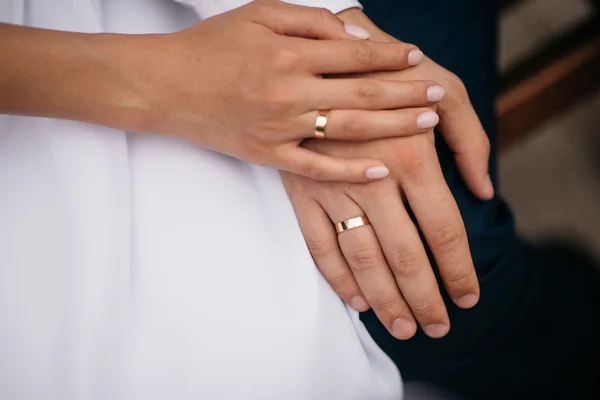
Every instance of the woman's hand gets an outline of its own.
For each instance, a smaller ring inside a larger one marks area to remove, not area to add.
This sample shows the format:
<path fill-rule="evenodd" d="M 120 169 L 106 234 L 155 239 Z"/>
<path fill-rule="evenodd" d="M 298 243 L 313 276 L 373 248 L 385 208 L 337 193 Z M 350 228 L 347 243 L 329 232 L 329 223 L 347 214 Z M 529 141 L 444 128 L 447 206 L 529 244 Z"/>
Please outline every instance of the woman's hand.
<path fill-rule="evenodd" d="M 391 174 L 388 178 L 375 182 L 359 184 L 320 182 L 289 173 L 282 173 L 283 181 L 294 207 L 307 244 L 319 269 L 341 298 L 360 312 L 372 307 L 384 325 L 397 339 L 409 339 L 416 331 L 415 318 L 429 337 L 442 337 L 448 332 L 450 324 L 447 312 L 420 236 L 403 203 L 404 195 L 434 256 L 447 291 L 457 305 L 466 308 L 474 306 L 479 299 L 479 288 L 471 257 L 465 230 L 458 208 L 442 174 L 435 149 L 432 132 L 407 138 L 386 139 L 363 143 L 338 143 L 330 141 L 307 141 L 306 146 L 323 154 L 344 157 L 359 157 L 367 154 L 376 156 L 390 168 Z M 372 224 L 336 234 L 333 224 L 366 214 Z"/>
<path fill-rule="evenodd" d="M 400 82 L 353 78 L 325 79 L 321 75 L 404 69 L 417 62 L 423 55 L 412 45 L 397 43 L 372 43 L 352 39 L 339 19 L 325 10 L 296 6 L 280 2 L 255 2 L 204 21 L 189 29 L 171 35 L 154 35 L 133 39 L 137 50 L 132 49 L 129 63 L 136 66 L 129 77 L 149 104 L 151 117 L 144 128 L 148 131 L 168 134 L 187 139 L 201 146 L 247 161 L 296 173 L 320 180 L 342 180 L 362 182 L 383 178 L 389 172 L 380 161 L 366 157 L 351 160 L 316 154 L 300 146 L 301 141 L 315 136 L 315 123 L 319 110 L 332 110 L 327 127 L 327 137 L 334 140 L 366 140 L 389 136 L 412 135 L 432 126 L 418 127 L 419 114 L 432 111 L 426 108 L 438 99 L 428 98 L 428 89 L 438 84 L 430 81 Z M 348 123 L 359 119 L 379 122 L 357 134 L 348 131 Z M 413 109 L 391 112 L 386 110 L 408 107 Z"/>
<path fill-rule="evenodd" d="M 318 179 L 364 182 L 382 178 L 389 172 L 381 162 L 368 157 L 350 160 L 317 154 L 299 146 L 302 139 L 314 136 L 317 110 L 332 110 L 327 127 L 328 138 L 336 140 L 366 140 L 388 136 L 408 135 L 424 130 L 417 126 L 418 114 L 431 111 L 425 108 L 436 101 L 427 95 L 434 82 L 390 82 L 373 79 L 323 79 L 322 75 L 405 69 L 418 63 L 424 56 L 413 45 L 398 43 L 368 43 L 355 37 L 366 38 L 369 33 L 355 26 L 346 26 L 327 10 L 291 5 L 283 2 L 262 0 L 206 20 L 186 30 L 172 34 L 126 35 L 61 32 L 0 24 L 0 54 L 11 54 L 0 65 L 0 113 L 78 120 L 126 130 L 171 135 L 246 161 L 286 170 Z M 349 120 L 380 121 L 357 134 L 348 131 Z M 407 107 L 420 107 L 392 113 L 386 110 Z"/>

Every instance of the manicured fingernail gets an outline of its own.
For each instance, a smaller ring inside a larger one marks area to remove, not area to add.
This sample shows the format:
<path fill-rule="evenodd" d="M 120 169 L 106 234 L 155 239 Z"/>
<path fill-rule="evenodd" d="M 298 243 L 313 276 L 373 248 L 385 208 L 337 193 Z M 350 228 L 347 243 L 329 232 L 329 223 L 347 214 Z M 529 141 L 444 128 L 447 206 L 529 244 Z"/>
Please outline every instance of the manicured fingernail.
<path fill-rule="evenodd" d="M 398 318 L 393 322 L 392 329 L 392 333 L 394 337 L 401 340 L 405 340 L 411 338 L 415 334 L 416 330 L 416 324 L 410 321 L 404 319 Z"/>
<path fill-rule="evenodd" d="M 417 65 L 423 61 L 424 55 L 422 51 L 418 50 L 413 50 L 409 52 L 408 57 L 408 65 L 413 66 Z"/>
<path fill-rule="evenodd" d="M 382 166 L 378 166 L 376 167 L 372 167 L 367 169 L 366 173 L 366 177 L 370 179 L 381 179 L 386 177 L 390 174 L 388 168 Z"/>
<path fill-rule="evenodd" d="M 484 189 L 486 192 L 486 193 L 490 198 L 494 196 L 494 192 L 495 192 L 494 188 L 490 175 L 488 174 L 485 179 L 484 185 Z"/>
<path fill-rule="evenodd" d="M 417 126 L 422 129 L 427 129 L 435 127 L 438 124 L 439 120 L 439 116 L 434 112 L 425 112 L 418 115 L 417 120 Z"/>
<path fill-rule="evenodd" d="M 368 31 L 363 28 L 353 24 L 345 24 L 345 31 L 350 35 L 358 39 L 369 39 L 370 35 Z"/>
<path fill-rule="evenodd" d="M 432 86 L 427 89 L 427 100 L 432 103 L 441 101 L 445 96 L 445 90 L 440 86 Z"/>
<path fill-rule="evenodd" d="M 365 299 L 361 296 L 356 296 L 352 297 L 350 301 L 350 306 L 354 309 L 358 311 L 366 311 L 369 307 L 369 306 Z"/>
<path fill-rule="evenodd" d="M 424 332 L 430 337 L 435 338 L 440 338 L 446 335 L 449 330 L 449 326 L 448 325 L 440 324 L 433 324 L 424 326 L 423 327 Z"/>
<path fill-rule="evenodd" d="M 476 305 L 479 299 L 478 295 L 472 294 L 468 294 L 461 297 L 456 300 L 456 304 L 460 307 L 464 309 L 469 308 L 471 308 Z"/>

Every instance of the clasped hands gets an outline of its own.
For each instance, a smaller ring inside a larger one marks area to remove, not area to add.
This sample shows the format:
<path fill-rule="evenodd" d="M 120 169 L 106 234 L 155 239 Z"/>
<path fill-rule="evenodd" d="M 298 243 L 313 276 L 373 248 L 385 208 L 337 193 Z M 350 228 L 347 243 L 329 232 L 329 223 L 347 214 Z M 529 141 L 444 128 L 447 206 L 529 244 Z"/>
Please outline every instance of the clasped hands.
<path fill-rule="evenodd" d="M 393 336 L 399 339 L 408 339 L 416 333 L 418 323 L 427 335 L 434 338 L 444 337 L 450 329 L 450 321 L 433 271 L 417 228 L 411 219 L 404 204 L 409 204 L 421 231 L 434 257 L 447 292 L 456 305 L 462 308 L 472 308 L 479 300 L 479 288 L 460 212 L 444 179 L 435 149 L 433 129 L 421 134 L 415 129 L 410 137 L 399 127 L 397 131 L 399 137 L 348 143 L 332 140 L 306 140 L 302 146 L 318 153 L 343 158 L 376 157 L 390 169 L 390 177 L 369 183 L 323 182 L 282 171 L 282 178 L 295 210 L 308 247 L 319 269 L 339 296 L 358 311 L 366 311 L 370 306 Z M 463 177 L 474 194 L 484 201 L 494 195 L 488 174 L 489 141 L 469 101 L 465 87 L 457 77 L 427 58 L 419 65 L 405 70 L 365 74 L 362 78 L 401 82 L 425 79 L 435 81 L 446 89 L 446 97 L 433 107 L 441 116 L 440 129 L 453 152 Z M 345 121 L 345 133 L 357 135 L 379 125 L 380 120 L 357 119 Z M 371 224 L 339 233 L 333 229 L 332 224 L 366 214 Z M 352 10 L 342 17 L 378 32 L 360 11 Z M 395 40 L 379 32 L 379 39 L 386 42 Z M 373 101 L 380 95 L 374 91 Z"/>
<path fill-rule="evenodd" d="M 335 16 L 326 10 L 297 6 L 273 0 L 256 1 L 204 21 L 188 29 L 171 34 L 119 38 L 120 52 L 103 56 L 118 60 L 114 78 L 129 84 L 137 99 L 126 103 L 144 116 L 130 129 L 174 136 L 246 161 L 279 169 L 309 248 L 319 269 L 342 299 L 360 311 L 372 307 L 387 329 L 399 340 L 414 336 L 418 323 L 429 336 L 440 337 L 448 332 L 450 321 L 418 231 L 403 202 L 407 201 L 433 254 L 448 294 L 459 307 L 473 307 L 479 299 L 479 289 L 461 216 L 443 176 L 434 145 L 433 127 L 438 123 L 467 185 L 476 196 L 484 200 L 494 196 L 488 172 L 489 141 L 470 103 L 465 87 L 457 77 L 422 55 L 416 46 L 399 42 L 380 31 L 356 8 Z M 366 214 L 372 224 L 336 234 L 334 223 Z M 325 140 L 315 140 L 315 123 L 319 110 L 330 110 Z"/>

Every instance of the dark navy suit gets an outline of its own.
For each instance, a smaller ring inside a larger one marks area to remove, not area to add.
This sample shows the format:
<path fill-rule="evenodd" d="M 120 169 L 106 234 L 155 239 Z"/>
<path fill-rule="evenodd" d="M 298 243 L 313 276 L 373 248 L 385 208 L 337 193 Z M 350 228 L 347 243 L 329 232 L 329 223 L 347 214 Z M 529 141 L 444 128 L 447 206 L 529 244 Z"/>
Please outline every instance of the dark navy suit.
<path fill-rule="evenodd" d="M 437 340 L 428 338 L 420 331 L 414 339 L 402 342 L 394 339 L 379 322 L 372 312 L 363 313 L 361 318 L 377 342 L 398 365 L 405 380 L 426 382 L 454 392 L 468 399 L 600 398 L 600 394 L 590 392 L 596 389 L 600 359 L 600 290 L 594 264 L 583 254 L 564 246 L 535 247 L 519 239 L 515 233 L 512 214 L 500 196 L 488 202 L 481 202 L 473 197 L 462 180 L 449 150 L 440 137 L 436 137 L 438 152 L 445 176 L 462 213 L 481 287 L 481 302 L 472 310 L 460 310 L 446 298 L 451 320 L 451 330 L 447 337 Z M 492 0 L 362 0 L 366 14 L 383 30 L 399 39 L 416 44 L 431 58 L 460 77 L 467 87 L 473 104 L 491 140 L 492 148 L 490 168 L 493 181 L 497 184 L 494 107 L 496 79 L 496 9 Z"/>

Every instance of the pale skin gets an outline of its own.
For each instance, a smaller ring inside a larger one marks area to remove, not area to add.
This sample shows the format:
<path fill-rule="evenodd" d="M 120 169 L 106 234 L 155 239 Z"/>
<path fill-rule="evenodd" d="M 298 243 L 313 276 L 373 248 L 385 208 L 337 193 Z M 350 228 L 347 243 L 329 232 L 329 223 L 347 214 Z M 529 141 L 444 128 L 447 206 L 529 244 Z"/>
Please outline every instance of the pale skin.
<path fill-rule="evenodd" d="M 469 248 L 465 229 L 458 208 L 442 174 L 434 145 L 433 130 L 423 135 L 377 140 L 361 144 L 342 144 L 332 141 L 306 141 L 305 146 L 320 153 L 345 157 L 376 156 L 390 168 L 391 176 L 380 181 L 366 184 L 319 182 L 287 173 L 281 175 L 297 214 L 305 239 L 318 267 L 337 293 L 354 308 L 362 312 L 371 306 L 392 335 L 399 339 L 408 339 L 415 334 L 418 322 L 428 336 L 436 338 L 446 335 L 451 325 L 435 278 L 416 227 L 411 220 L 404 205 L 403 195 L 410 206 L 438 265 L 445 287 L 455 304 L 463 308 L 473 307 L 479 300 L 479 287 Z M 447 96 L 437 106 L 443 136 L 455 154 L 455 158 L 462 175 L 472 192 L 483 201 L 494 196 L 488 173 L 489 141 L 471 105 L 463 83 L 454 75 L 429 59 L 410 70 L 363 75 L 389 80 L 433 79 L 446 89 Z M 397 40 L 377 29 L 360 10 L 352 9 L 339 14 L 342 20 L 364 26 L 371 32 L 371 40 L 386 42 Z M 367 215 L 372 224 L 337 234 L 331 224 L 361 215 Z"/>
<path fill-rule="evenodd" d="M 418 123 L 420 115 L 439 112 L 444 136 L 457 156 L 457 161 L 468 186 L 482 200 L 494 195 L 487 177 L 487 141 L 460 80 L 428 59 L 414 68 L 416 46 L 395 41 L 378 30 L 359 10 L 350 10 L 337 17 L 326 11 L 271 1 L 259 1 L 202 22 L 189 29 L 173 34 L 141 35 L 88 34 L 51 31 L 0 24 L 0 54 L 7 55 L 0 64 L 0 113 L 77 120 L 125 130 L 173 136 L 242 160 L 286 171 L 283 178 L 317 265 L 343 299 L 363 310 L 371 305 L 395 337 L 410 338 L 416 328 L 415 319 L 423 326 L 438 326 L 427 331 L 436 338 L 445 334 L 450 324 L 415 226 L 408 220 L 398 188 L 405 194 L 437 259 L 448 290 L 459 306 L 470 307 L 476 304 L 479 292 L 459 212 L 441 174 L 430 131 L 438 120 L 427 126 Z M 331 223 L 367 213 L 373 225 L 341 234 L 338 241 Z M 319 109 L 330 109 L 326 141 L 303 141 L 314 136 L 314 123 Z M 371 41 L 360 40 L 348 33 L 342 20 L 369 29 Z M 446 89 L 446 99 L 428 97 L 429 89 L 441 86 Z M 399 335 L 394 328 L 395 320 L 405 321 Z M 336 80 L 322 77 L 336 75 Z"/>

